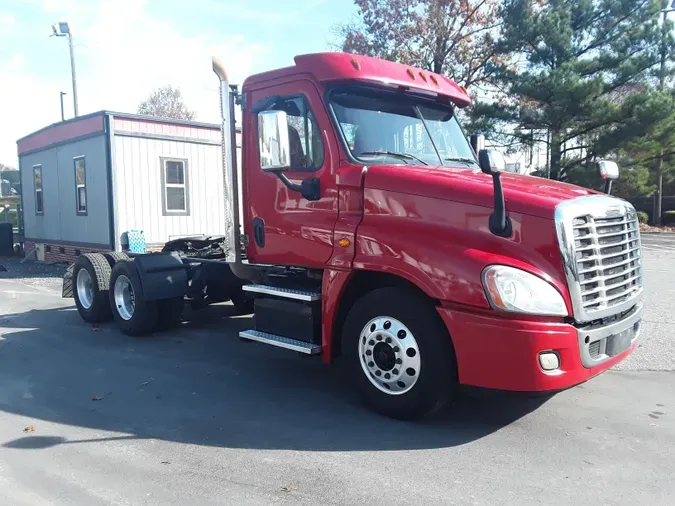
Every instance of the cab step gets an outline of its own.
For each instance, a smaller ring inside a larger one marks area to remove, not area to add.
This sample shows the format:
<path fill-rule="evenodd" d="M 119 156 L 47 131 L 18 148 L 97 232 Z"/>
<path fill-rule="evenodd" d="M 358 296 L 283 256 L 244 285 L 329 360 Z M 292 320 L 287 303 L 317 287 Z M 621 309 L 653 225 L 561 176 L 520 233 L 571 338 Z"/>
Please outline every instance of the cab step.
<path fill-rule="evenodd" d="M 242 285 L 242 291 L 255 293 L 283 298 L 309 302 L 316 301 L 321 299 L 321 293 L 317 291 L 310 291 L 287 288 L 266 285 L 254 284 L 249 285 Z"/>
<path fill-rule="evenodd" d="M 246 330 L 239 333 L 240 338 L 247 340 L 255 341 L 274 346 L 291 350 L 305 354 L 312 355 L 319 354 L 321 351 L 321 346 L 316 344 L 306 342 L 273 334 L 254 330 Z"/>

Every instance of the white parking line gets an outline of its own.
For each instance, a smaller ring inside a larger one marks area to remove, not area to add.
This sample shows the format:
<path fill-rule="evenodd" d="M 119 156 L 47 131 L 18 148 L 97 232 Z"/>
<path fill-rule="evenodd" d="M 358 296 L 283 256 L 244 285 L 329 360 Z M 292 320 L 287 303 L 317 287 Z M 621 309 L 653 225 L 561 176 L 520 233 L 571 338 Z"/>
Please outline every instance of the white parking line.
<path fill-rule="evenodd" d="M 675 251 L 675 245 L 671 246 L 658 245 L 648 244 L 642 244 L 642 249 L 650 251 L 659 251 L 666 252 Z"/>

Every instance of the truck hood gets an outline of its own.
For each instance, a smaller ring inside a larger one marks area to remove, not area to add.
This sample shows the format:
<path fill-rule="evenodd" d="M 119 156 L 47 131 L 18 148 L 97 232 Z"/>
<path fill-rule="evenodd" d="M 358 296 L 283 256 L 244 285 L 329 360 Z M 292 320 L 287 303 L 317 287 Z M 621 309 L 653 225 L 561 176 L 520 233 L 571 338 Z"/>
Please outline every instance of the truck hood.
<path fill-rule="evenodd" d="M 419 195 L 444 200 L 459 202 L 493 208 L 493 184 L 492 177 L 476 168 L 440 166 L 435 167 L 408 165 L 376 165 L 368 167 L 365 182 L 365 188 Z M 599 193 L 573 185 L 533 176 L 503 173 L 501 177 L 507 212 L 513 212 L 553 219 L 556 206 L 563 201 L 582 196 Z"/>

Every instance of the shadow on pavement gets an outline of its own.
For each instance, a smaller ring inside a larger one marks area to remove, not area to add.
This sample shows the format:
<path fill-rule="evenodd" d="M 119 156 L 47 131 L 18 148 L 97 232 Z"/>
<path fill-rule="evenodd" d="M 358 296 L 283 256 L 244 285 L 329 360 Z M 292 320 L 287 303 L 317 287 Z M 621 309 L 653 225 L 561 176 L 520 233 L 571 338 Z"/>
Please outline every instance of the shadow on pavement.
<path fill-rule="evenodd" d="M 73 308 L 39 310 L 0 316 L 0 410 L 28 417 L 38 430 L 41 421 L 119 433 L 111 438 L 70 440 L 57 434 L 20 436 L 3 433 L 0 443 L 4 448 L 32 450 L 63 444 L 79 444 L 116 439 L 155 439 L 192 444 L 236 448 L 332 451 L 403 450 L 457 446 L 482 438 L 536 410 L 547 399 L 498 394 L 483 398 L 461 397 L 451 408 L 430 421 L 413 423 L 391 420 L 372 413 L 355 400 L 338 369 L 320 364 L 320 359 L 238 340 L 237 331 L 251 327 L 251 317 L 232 317 L 232 306 L 220 304 L 186 316 L 185 328 L 146 338 L 125 337 L 111 323 L 97 327 L 84 323 Z"/>

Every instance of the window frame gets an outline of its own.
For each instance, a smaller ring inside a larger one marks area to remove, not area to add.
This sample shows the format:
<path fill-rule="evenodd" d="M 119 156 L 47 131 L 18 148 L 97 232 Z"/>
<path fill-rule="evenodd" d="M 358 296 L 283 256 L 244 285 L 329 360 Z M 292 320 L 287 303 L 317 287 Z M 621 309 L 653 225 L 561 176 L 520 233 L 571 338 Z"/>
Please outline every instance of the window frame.
<path fill-rule="evenodd" d="M 76 214 L 79 216 L 84 216 L 88 215 L 87 181 L 86 159 L 85 155 L 80 155 L 73 157 L 74 182 L 75 184 L 75 194 Z M 79 186 L 77 180 L 77 161 L 81 159 L 84 163 L 84 183 L 82 186 L 84 189 L 84 195 L 85 201 L 84 210 L 80 210 L 80 197 Z"/>
<path fill-rule="evenodd" d="M 160 157 L 160 164 L 162 196 L 162 216 L 190 216 L 189 182 L 188 159 L 175 157 Z M 168 209 L 168 203 L 167 188 L 180 188 L 182 187 L 185 195 L 185 209 L 181 210 L 172 210 Z M 183 169 L 183 184 L 167 183 L 166 176 L 167 162 L 175 162 L 182 163 Z"/>
<path fill-rule="evenodd" d="M 286 95 L 275 95 L 262 99 L 251 108 L 255 111 L 256 138 L 258 158 L 260 161 L 260 146 L 258 141 L 259 137 L 258 124 L 258 113 L 270 110 L 279 110 L 273 108 L 274 104 L 279 101 L 286 100 L 301 99 L 305 107 L 307 112 L 313 115 L 322 147 L 323 155 L 321 162 L 317 167 L 308 168 L 304 167 L 290 167 L 284 170 L 290 172 L 315 172 L 323 168 L 326 164 L 327 156 L 326 144 L 317 116 L 312 107 L 307 96 L 303 93 L 297 93 Z M 259 109 L 260 105 L 273 99 L 273 102 Z M 306 124 L 310 124 L 307 113 L 304 117 L 307 120 Z M 306 137 L 306 145 L 308 145 L 309 137 Z M 307 134 L 307 126 L 305 130 Z"/>
<path fill-rule="evenodd" d="M 34 196 L 35 202 L 34 209 L 36 215 L 40 216 L 44 215 L 44 202 L 43 177 L 42 164 L 37 164 L 32 166 L 33 172 L 33 176 Z M 37 196 L 38 190 L 42 196 L 40 201 L 42 205 L 40 210 L 38 210 L 38 200 Z M 40 176 L 40 189 L 37 188 L 37 183 L 36 174 L 39 169 Z"/>

